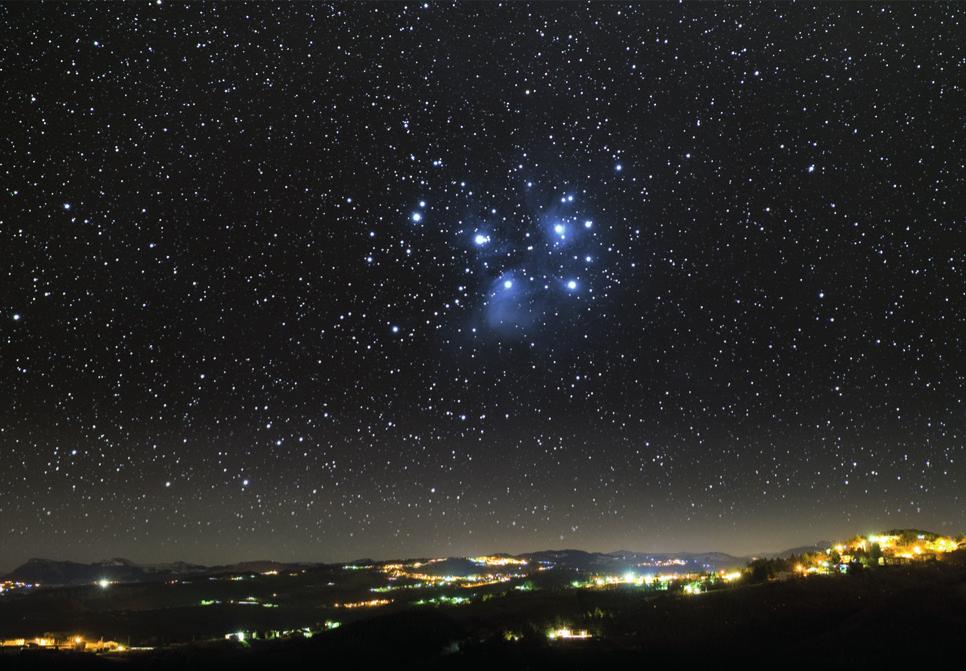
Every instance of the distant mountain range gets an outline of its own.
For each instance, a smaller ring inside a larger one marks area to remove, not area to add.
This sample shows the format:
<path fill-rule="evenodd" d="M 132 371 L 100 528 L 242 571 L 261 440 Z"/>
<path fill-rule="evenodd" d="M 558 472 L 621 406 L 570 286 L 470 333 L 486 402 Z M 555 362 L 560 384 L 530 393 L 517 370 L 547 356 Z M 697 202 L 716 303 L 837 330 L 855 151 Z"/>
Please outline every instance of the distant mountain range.
<path fill-rule="evenodd" d="M 517 556 L 533 563 L 551 563 L 559 567 L 567 567 L 582 570 L 616 572 L 630 570 L 659 572 L 663 570 L 692 571 L 716 571 L 722 569 L 746 566 L 751 557 L 738 557 L 718 552 L 692 553 L 687 552 L 673 553 L 645 553 L 623 550 L 605 553 L 589 552 L 572 549 L 566 550 L 549 550 L 522 554 Z"/>
<path fill-rule="evenodd" d="M 89 563 L 32 558 L 3 577 L 18 582 L 46 585 L 72 585 L 91 584 L 103 580 L 114 582 L 136 582 L 159 581 L 185 577 L 298 570 L 323 565 L 310 563 L 285 563 L 270 561 L 252 561 L 226 565 L 208 566 L 179 562 L 152 564 L 139 564 L 123 558 L 116 558 Z M 551 564 L 557 567 L 579 571 L 626 571 L 631 570 L 659 572 L 663 570 L 692 571 L 706 571 L 745 566 L 750 558 L 713 552 L 705 553 L 643 553 L 628 551 L 604 553 L 569 550 L 549 550 L 513 555 L 532 564 Z M 481 567 L 465 558 L 454 557 L 424 567 L 425 572 L 454 575 L 478 573 Z M 371 560 L 360 561 L 356 564 L 373 564 Z"/>
<path fill-rule="evenodd" d="M 185 577 L 261 573 L 272 571 L 284 572 L 327 566 L 322 563 L 287 563 L 264 560 L 212 566 L 176 562 L 153 564 L 139 564 L 123 558 L 115 558 L 87 564 L 83 563 L 33 558 L 1 578 L 27 583 L 46 585 L 73 585 L 90 584 L 105 580 L 113 582 L 142 582 L 167 580 Z M 719 552 L 648 553 L 625 550 L 603 553 L 571 549 L 545 550 L 514 555 L 499 552 L 492 557 L 524 559 L 531 565 L 543 565 L 583 572 L 620 573 L 631 571 L 642 573 L 717 571 L 745 567 L 754 557 L 736 556 Z M 423 561 L 421 572 L 433 575 L 473 575 L 489 571 L 471 558 L 449 557 L 444 560 L 414 559 L 395 559 L 390 563 Z M 823 551 L 834 544 L 830 541 L 820 541 L 815 544 L 791 548 L 782 552 L 758 554 L 760 558 L 785 558 Z M 936 533 L 914 529 L 896 529 L 884 533 L 889 536 L 903 536 L 936 539 Z M 349 563 L 356 566 L 372 566 L 391 562 L 360 559 Z"/>
<path fill-rule="evenodd" d="M 69 585 L 88 584 L 103 580 L 115 582 L 140 582 L 164 580 L 185 576 L 201 576 L 234 573 L 255 573 L 273 570 L 284 571 L 317 565 L 311 564 L 282 563 L 271 561 L 253 561 L 227 565 L 207 566 L 178 562 L 155 564 L 139 564 L 123 558 L 115 558 L 86 564 L 77 562 L 32 558 L 6 575 L 5 579 L 28 583 L 46 585 Z"/>

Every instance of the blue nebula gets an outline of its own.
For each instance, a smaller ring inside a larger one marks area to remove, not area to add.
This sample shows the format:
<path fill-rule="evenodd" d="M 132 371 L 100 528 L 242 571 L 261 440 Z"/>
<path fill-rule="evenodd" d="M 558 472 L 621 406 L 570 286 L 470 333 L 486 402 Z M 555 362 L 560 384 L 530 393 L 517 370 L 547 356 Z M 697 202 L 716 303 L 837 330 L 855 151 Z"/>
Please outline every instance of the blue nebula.
<path fill-rule="evenodd" d="M 514 274 L 507 272 L 495 279 L 491 286 L 484 306 L 486 323 L 493 330 L 507 334 L 518 332 L 532 325 L 540 312 L 534 304 L 534 292 L 527 282 L 518 281 Z"/>

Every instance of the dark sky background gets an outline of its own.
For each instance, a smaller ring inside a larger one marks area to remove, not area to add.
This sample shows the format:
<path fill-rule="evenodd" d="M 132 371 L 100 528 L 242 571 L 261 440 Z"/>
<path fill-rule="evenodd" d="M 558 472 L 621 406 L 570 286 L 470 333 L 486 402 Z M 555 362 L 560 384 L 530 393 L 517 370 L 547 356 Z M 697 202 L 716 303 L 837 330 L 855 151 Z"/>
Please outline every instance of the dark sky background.
<path fill-rule="evenodd" d="M 0 8 L 2 83 L 0 326 L 0 568 L 34 557 L 218 562 L 253 558 L 339 560 L 572 547 L 591 549 L 762 551 L 897 526 L 966 531 L 966 357 L 963 115 L 964 11 L 958 4 L 723 5 L 179 4 L 104 5 L 6 4 Z"/>

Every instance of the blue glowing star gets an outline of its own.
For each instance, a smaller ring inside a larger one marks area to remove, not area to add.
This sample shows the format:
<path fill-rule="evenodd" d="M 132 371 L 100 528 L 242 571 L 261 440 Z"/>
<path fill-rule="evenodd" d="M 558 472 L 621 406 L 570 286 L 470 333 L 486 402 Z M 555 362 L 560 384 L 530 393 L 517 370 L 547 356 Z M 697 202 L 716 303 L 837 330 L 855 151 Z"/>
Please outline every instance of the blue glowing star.
<path fill-rule="evenodd" d="M 394 325 L 391 327 L 391 331 L 395 334 L 395 333 L 399 333 L 400 329 L 398 325 Z"/>
<path fill-rule="evenodd" d="M 566 232 L 566 228 L 563 224 L 559 223 L 555 224 L 553 228 L 555 233 L 562 238 L 565 237 Z"/>
<path fill-rule="evenodd" d="M 622 171 L 622 165 L 618 163 L 617 165 L 616 163 L 615 170 L 618 172 Z"/>
<path fill-rule="evenodd" d="M 488 243 L 490 239 L 489 236 L 485 235 L 481 233 L 477 233 L 474 237 L 474 244 L 478 246 L 482 246 Z"/>
<path fill-rule="evenodd" d="M 569 280 L 566 285 L 568 289 L 572 291 L 577 289 L 577 282 L 574 280 Z"/>
<path fill-rule="evenodd" d="M 589 229 L 593 226 L 593 222 L 590 220 L 586 220 L 584 223 L 584 227 L 588 229 Z"/>
<path fill-rule="evenodd" d="M 505 279 L 503 283 L 503 288 L 508 289 L 512 288 L 513 284 L 512 280 L 508 279 Z"/>
<path fill-rule="evenodd" d="M 417 223 L 421 221 L 422 219 L 422 214 L 418 212 L 414 212 L 411 216 L 412 221 Z"/>
<path fill-rule="evenodd" d="M 63 205 L 63 209 L 66 210 L 70 210 L 71 208 L 71 204 L 65 202 Z"/>

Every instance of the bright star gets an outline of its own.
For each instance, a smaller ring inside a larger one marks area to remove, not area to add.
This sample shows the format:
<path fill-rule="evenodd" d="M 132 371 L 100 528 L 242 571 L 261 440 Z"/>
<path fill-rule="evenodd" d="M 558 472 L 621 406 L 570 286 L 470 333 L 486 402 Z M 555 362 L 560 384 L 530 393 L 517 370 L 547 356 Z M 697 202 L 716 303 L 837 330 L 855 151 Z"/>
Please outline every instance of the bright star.
<path fill-rule="evenodd" d="M 513 284 L 512 280 L 506 279 L 508 280 L 504 280 L 503 285 L 505 289 L 509 289 L 512 288 Z"/>
<path fill-rule="evenodd" d="M 622 171 L 622 166 L 621 164 L 617 164 L 614 169 L 618 172 Z"/>
<path fill-rule="evenodd" d="M 70 210 L 71 208 L 71 204 L 65 202 L 63 205 L 63 209 L 66 210 Z"/>
<path fill-rule="evenodd" d="M 400 329 L 401 328 L 397 325 L 393 325 L 390 330 L 394 333 L 399 333 Z"/>
<path fill-rule="evenodd" d="M 577 282 L 574 280 L 569 280 L 566 285 L 569 290 L 575 290 L 577 287 Z"/>
<path fill-rule="evenodd" d="M 12 319 L 15 321 L 19 321 L 21 319 L 21 315 L 18 313 L 16 313 L 12 315 Z"/>
<path fill-rule="evenodd" d="M 478 246 L 486 245 L 489 241 L 489 236 L 479 233 L 474 236 L 474 243 Z"/>
<path fill-rule="evenodd" d="M 421 213 L 417 212 L 413 212 L 411 216 L 412 221 L 417 223 L 421 221 L 422 217 Z"/>

